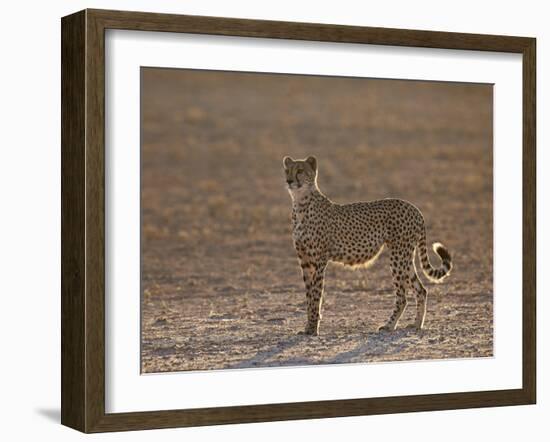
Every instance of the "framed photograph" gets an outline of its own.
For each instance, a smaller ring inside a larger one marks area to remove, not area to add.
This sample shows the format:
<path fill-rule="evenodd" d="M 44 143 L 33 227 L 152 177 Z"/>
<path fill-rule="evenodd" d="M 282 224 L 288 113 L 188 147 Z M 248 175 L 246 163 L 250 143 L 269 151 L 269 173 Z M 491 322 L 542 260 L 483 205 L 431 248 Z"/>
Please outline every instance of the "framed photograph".
<path fill-rule="evenodd" d="M 534 38 L 98 10 L 87 10 L 62 18 L 62 423 L 84 432 L 97 432 L 530 404 L 536 401 L 535 244 L 535 61 L 536 47 Z"/>

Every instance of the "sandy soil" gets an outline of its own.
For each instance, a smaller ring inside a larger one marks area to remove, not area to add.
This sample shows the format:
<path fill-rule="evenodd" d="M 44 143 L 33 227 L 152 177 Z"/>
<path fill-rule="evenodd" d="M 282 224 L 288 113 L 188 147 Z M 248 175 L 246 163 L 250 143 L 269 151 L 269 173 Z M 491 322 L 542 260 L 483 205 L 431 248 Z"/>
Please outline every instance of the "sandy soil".
<path fill-rule="evenodd" d="M 142 372 L 149 372 L 492 356 L 493 348 L 492 235 L 492 87 L 477 85 L 147 69 L 142 70 Z M 402 329 L 414 318 L 414 296 L 395 333 L 376 333 L 390 315 L 394 302 L 386 253 L 371 268 L 352 271 L 332 264 L 327 268 L 323 317 L 320 337 L 298 336 L 305 324 L 305 294 L 291 238 L 289 196 L 283 185 L 282 156 L 304 157 L 311 154 L 319 159 L 319 186 L 333 201 L 342 202 L 397 197 L 409 200 L 422 210 L 427 222 L 428 242 L 442 241 L 453 253 L 454 273 L 441 285 L 425 283 L 429 293 L 425 330 L 419 333 Z"/>

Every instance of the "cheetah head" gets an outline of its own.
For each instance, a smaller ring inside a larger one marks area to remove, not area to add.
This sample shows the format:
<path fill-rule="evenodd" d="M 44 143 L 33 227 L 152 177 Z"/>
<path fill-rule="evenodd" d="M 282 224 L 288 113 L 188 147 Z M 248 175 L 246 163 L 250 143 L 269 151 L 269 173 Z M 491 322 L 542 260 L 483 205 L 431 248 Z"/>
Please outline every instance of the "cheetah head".
<path fill-rule="evenodd" d="M 291 193 L 298 191 L 310 190 L 316 188 L 317 172 L 317 161 L 315 157 L 311 156 L 304 160 L 294 160 L 287 156 L 283 160 L 284 169 L 286 177 L 286 182 Z"/>

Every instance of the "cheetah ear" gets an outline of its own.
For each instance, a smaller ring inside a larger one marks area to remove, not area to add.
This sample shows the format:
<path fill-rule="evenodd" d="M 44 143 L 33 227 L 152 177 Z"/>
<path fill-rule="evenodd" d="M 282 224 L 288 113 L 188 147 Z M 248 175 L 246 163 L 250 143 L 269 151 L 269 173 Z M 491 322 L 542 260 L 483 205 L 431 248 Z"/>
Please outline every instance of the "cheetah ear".
<path fill-rule="evenodd" d="M 306 161 L 316 173 L 317 170 L 317 159 L 313 156 L 309 156 L 306 160 Z"/>
<path fill-rule="evenodd" d="M 291 157 L 287 156 L 285 156 L 283 160 L 283 165 L 287 170 L 294 161 Z"/>

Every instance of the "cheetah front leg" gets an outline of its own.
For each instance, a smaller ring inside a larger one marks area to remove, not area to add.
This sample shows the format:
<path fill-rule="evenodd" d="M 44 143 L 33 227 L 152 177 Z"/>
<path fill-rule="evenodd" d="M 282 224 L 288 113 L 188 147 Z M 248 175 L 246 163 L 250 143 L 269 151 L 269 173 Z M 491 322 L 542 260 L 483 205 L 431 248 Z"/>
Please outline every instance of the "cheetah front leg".
<path fill-rule="evenodd" d="M 313 335 L 317 336 L 319 332 L 320 321 L 322 316 L 321 313 L 323 297 L 324 275 L 326 264 L 325 262 L 314 263 L 307 261 L 303 261 L 301 263 L 306 292 L 307 314 L 307 324 L 304 332 L 299 334 Z"/>

